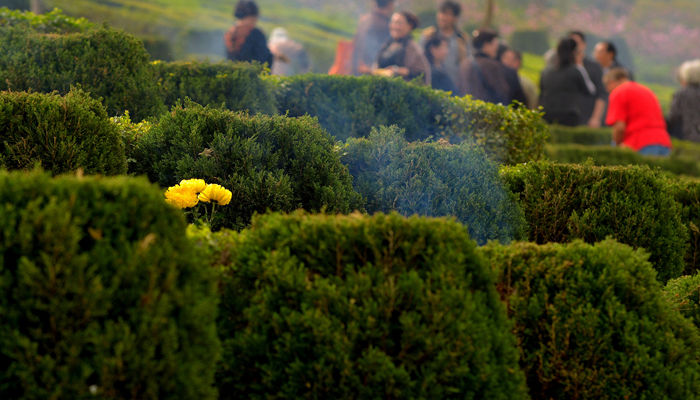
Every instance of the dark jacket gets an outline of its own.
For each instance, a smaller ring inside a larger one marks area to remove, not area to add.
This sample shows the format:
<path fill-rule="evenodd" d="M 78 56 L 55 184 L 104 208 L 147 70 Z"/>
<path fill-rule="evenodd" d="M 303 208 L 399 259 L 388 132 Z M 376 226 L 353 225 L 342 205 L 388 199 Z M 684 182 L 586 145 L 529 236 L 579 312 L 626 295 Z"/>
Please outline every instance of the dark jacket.
<path fill-rule="evenodd" d="M 234 25 L 225 35 L 225 41 L 227 52 L 227 59 L 234 61 L 257 61 L 261 63 L 267 63 L 268 67 L 272 65 L 273 57 L 267 46 L 267 42 L 263 33 L 260 29 L 255 28 L 244 38 L 238 37 L 239 33 L 237 28 Z M 244 41 L 240 46 L 235 45 L 237 41 Z"/>
<path fill-rule="evenodd" d="M 544 109 L 546 121 L 563 125 L 574 126 L 586 123 L 589 119 L 585 119 L 584 114 L 579 107 L 584 98 L 591 97 L 583 77 L 575 65 L 570 65 L 564 68 L 552 67 L 546 68 L 542 73 L 540 81 L 540 104 Z"/>
<path fill-rule="evenodd" d="M 512 89 L 506 76 L 505 67 L 498 61 L 491 58 L 485 54 L 480 52 L 475 55 L 473 60 L 468 59 L 464 60 L 460 68 L 460 80 L 458 87 L 460 95 L 464 95 L 468 94 L 476 99 L 494 103 L 510 104 L 512 97 Z"/>
<path fill-rule="evenodd" d="M 602 82 L 603 74 L 602 67 L 596 62 L 586 57 L 584 60 L 584 67 L 596 88 L 595 93 L 582 96 L 578 96 L 577 105 L 581 113 L 581 124 L 587 124 L 594 111 L 595 104 L 598 99 L 605 101 L 607 101 L 608 94 Z"/>
<path fill-rule="evenodd" d="M 362 64 L 370 68 L 376 60 L 382 47 L 390 38 L 389 26 L 390 18 L 375 11 L 361 17 L 358 26 L 357 32 L 354 38 L 354 46 L 352 62 L 352 73 L 357 75 L 359 65 Z"/>
<path fill-rule="evenodd" d="M 450 92 L 455 95 L 458 93 L 457 87 L 449 76 L 444 70 L 443 68 L 433 65 L 431 65 L 431 84 L 434 89 Z"/>
<path fill-rule="evenodd" d="M 669 132 L 673 136 L 683 140 L 688 140 L 696 142 L 700 142 L 700 85 L 688 85 L 675 93 L 672 100 L 670 114 L 668 120 L 668 126 Z"/>
<path fill-rule="evenodd" d="M 431 74 L 430 65 L 416 42 L 412 40 L 410 35 L 399 40 L 390 39 L 382 48 L 377 59 L 377 64 L 378 68 L 385 68 L 393 66 L 401 67 L 405 67 L 409 69 L 409 75 L 403 78 L 408 81 L 410 81 L 422 75 L 426 85 L 431 86 Z"/>

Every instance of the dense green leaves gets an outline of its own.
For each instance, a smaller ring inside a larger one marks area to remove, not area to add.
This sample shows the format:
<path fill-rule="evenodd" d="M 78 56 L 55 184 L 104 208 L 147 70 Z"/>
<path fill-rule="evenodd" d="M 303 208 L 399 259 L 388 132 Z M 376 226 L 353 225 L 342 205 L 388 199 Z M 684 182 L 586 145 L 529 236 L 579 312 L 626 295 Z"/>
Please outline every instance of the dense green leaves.
<path fill-rule="evenodd" d="M 197 264 L 192 246 L 185 236 L 185 223 L 180 212 L 165 204 L 162 193 L 140 178 L 54 178 L 42 173 L 0 173 L 0 363 L 0 399 L 92 398 L 131 399 L 161 399 L 165 398 L 204 399 L 215 398 L 212 363 L 218 359 L 220 349 L 215 329 L 216 293 L 211 270 Z"/>
<path fill-rule="evenodd" d="M 297 213 L 288 216 L 275 214 L 256 217 L 251 228 L 240 233 L 224 231 L 214 235 L 199 235 L 199 241 L 214 248 L 211 257 L 222 270 L 222 302 L 218 328 L 225 350 L 217 378 L 221 398 L 314 398 L 337 399 L 414 398 L 521 399 L 525 397 L 522 375 L 517 366 L 517 352 L 504 309 L 495 290 L 492 273 L 475 253 L 475 246 L 463 226 L 448 220 L 401 217 L 395 214 L 370 217 L 357 214 L 346 216 L 309 215 Z"/>
<path fill-rule="evenodd" d="M 680 313 L 689 319 L 700 329 L 700 275 L 689 275 L 674 279 L 669 281 L 664 289 L 664 295 L 671 303 L 673 308 L 677 309 Z"/>
<path fill-rule="evenodd" d="M 684 318 L 663 298 L 661 286 L 644 252 L 608 240 L 593 246 L 577 241 L 569 245 L 520 243 L 509 246 L 491 244 L 479 250 L 489 261 L 498 274 L 498 290 L 508 304 L 509 314 L 516 324 L 515 331 L 520 347 L 520 363 L 525 372 L 532 399 L 623 399 L 627 398 L 650 399 L 697 399 L 700 392 L 700 337 L 696 328 Z"/>
<path fill-rule="evenodd" d="M 126 162 L 122 140 L 116 128 L 109 120 L 102 104 L 81 91 L 73 90 L 64 97 L 54 94 L 49 95 L 20 92 L 0 92 L 0 166 L 9 169 L 31 169 L 38 164 L 45 169 L 57 174 L 83 169 L 85 173 L 113 175 L 126 173 Z"/>

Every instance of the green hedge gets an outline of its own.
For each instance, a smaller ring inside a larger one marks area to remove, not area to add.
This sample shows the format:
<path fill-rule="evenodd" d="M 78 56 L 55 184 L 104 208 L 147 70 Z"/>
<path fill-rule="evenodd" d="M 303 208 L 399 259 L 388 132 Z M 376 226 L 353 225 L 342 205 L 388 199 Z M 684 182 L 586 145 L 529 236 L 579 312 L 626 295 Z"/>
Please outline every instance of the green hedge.
<path fill-rule="evenodd" d="M 276 113 L 274 86 L 271 81 L 262 79 L 265 68 L 258 64 L 224 62 L 216 64 L 201 62 L 182 62 L 166 63 L 157 61 L 152 63 L 157 75 L 158 84 L 162 92 L 166 105 L 171 106 L 175 105 L 178 100 L 188 98 L 202 105 L 218 106 L 223 105 L 228 109 L 236 111 L 248 111 L 252 113 L 261 113 L 272 114 Z"/>
<path fill-rule="evenodd" d="M 215 247 L 213 256 L 222 271 L 222 301 L 218 328 L 224 344 L 224 355 L 217 376 L 221 399 L 248 398 L 307 398 L 332 399 L 421 398 L 522 399 L 526 397 L 522 373 L 517 365 L 517 351 L 510 324 L 496 292 L 492 273 L 475 252 L 475 246 L 464 227 L 453 221 L 414 217 L 407 219 L 394 214 L 335 216 L 295 214 L 289 215 L 270 214 L 256 217 L 251 228 L 240 233 L 225 232 L 199 240 Z"/>
<path fill-rule="evenodd" d="M 141 41 L 126 33 L 105 28 L 93 29 L 81 33 L 59 34 L 46 34 L 16 26 L 0 28 L 0 81 L 0 90 L 51 92 L 67 93 L 73 86 L 80 86 L 95 96 L 102 97 L 108 113 L 113 116 L 129 110 L 138 121 L 165 111 L 147 54 Z"/>
<path fill-rule="evenodd" d="M 75 18 L 67 16 L 57 9 L 44 14 L 35 14 L 31 12 L 13 11 L 7 8 L 0 8 L 0 29 L 11 27 L 17 27 L 47 34 L 57 34 L 83 32 L 95 26 L 84 18 Z M 27 7 L 19 7 L 17 8 L 29 9 L 28 4 Z"/>
<path fill-rule="evenodd" d="M 301 208 L 311 211 L 325 210 L 329 212 L 346 213 L 362 207 L 361 198 L 353 189 L 350 175 L 335 150 L 333 139 L 310 118 L 289 118 L 282 116 L 251 116 L 226 110 L 205 107 L 189 102 L 184 106 L 175 106 L 171 113 L 164 115 L 149 131 L 139 138 L 136 147 L 133 173 L 146 173 L 152 181 L 164 187 L 176 184 L 183 179 L 200 178 L 209 183 L 219 184 L 232 191 L 233 199 L 230 204 L 221 210 L 214 222 L 214 228 L 222 227 L 239 229 L 247 226 L 254 212 L 262 213 L 269 209 L 275 211 L 291 211 Z"/>
<path fill-rule="evenodd" d="M 700 275 L 685 276 L 675 279 L 669 281 L 664 289 L 664 295 L 679 312 L 693 322 L 696 327 L 700 328 Z"/>
<path fill-rule="evenodd" d="M 217 296 L 211 269 L 201 267 L 185 234 L 185 222 L 180 212 L 165 204 L 162 193 L 141 179 L 64 177 L 52 179 L 44 173 L 0 173 L 0 359 L 0 399 L 79 399 L 92 398 L 131 399 L 212 399 L 216 397 L 212 364 L 219 358 L 220 347 L 215 328 Z"/>
<path fill-rule="evenodd" d="M 83 169 L 85 173 L 114 175 L 126 173 L 126 162 L 122 140 L 116 129 L 110 122 L 105 111 L 104 106 L 81 91 L 72 91 L 64 97 L 24 92 L 0 92 L 0 126 L 4 127 L 0 133 L 0 166 L 9 169 L 31 169 L 38 163 L 45 169 L 57 174 Z"/>
<path fill-rule="evenodd" d="M 610 146 L 612 142 L 612 129 L 606 128 L 594 129 L 586 126 L 572 127 L 557 125 L 550 125 L 550 142 L 557 144 L 570 144 L 593 145 L 606 145 Z"/>
<path fill-rule="evenodd" d="M 685 267 L 684 274 L 689 275 L 697 273 L 700 269 L 700 180 L 688 178 L 674 179 L 669 180 L 674 192 L 675 199 L 680 204 L 681 216 L 683 222 L 686 226 L 690 235 L 689 246 L 685 256 Z"/>
<path fill-rule="evenodd" d="M 685 157 L 663 157 L 643 156 L 630 149 L 615 147 L 608 145 L 596 146 L 572 144 L 565 145 L 546 145 L 546 157 L 553 161 L 561 163 L 586 163 L 589 158 L 594 165 L 603 166 L 626 165 L 645 165 L 653 168 L 657 168 L 679 175 L 700 176 L 700 164 L 699 159 L 693 159 Z"/>
<path fill-rule="evenodd" d="M 368 138 L 349 139 L 343 150 L 342 162 L 349 167 L 355 189 L 366 198 L 366 209 L 368 213 L 397 211 L 403 215 L 454 216 L 468 227 L 471 237 L 481 243 L 494 239 L 506 242 L 522 237 L 524 230 L 524 217 L 513 196 L 506 190 L 498 174 L 498 167 L 487 158 L 483 150 L 468 144 L 453 145 L 442 143 L 407 142 L 402 131 L 396 127 L 381 127 L 370 134 Z"/>
<path fill-rule="evenodd" d="M 525 372 L 531 397 L 535 399 L 688 399 L 696 399 L 700 390 L 700 339 L 697 329 L 670 306 L 663 297 L 662 290 L 645 252 L 635 250 L 610 240 L 591 246 L 578 241 L 568 245 L 551 244 L 540 246 L 529 243 L 519 243 L 508 247 L 492 244 L 478 251 L 489 260 L 498 275 L 498 289 L 508 306 L 520 347 L 520 363 Z"/>
<path fill-rule="evenodd" d="M 529 229 L 529 240 L 537 243 L 558 242 L 568 242 L 574 239 L 582 239 L 590 243 L 602 240 L 609 236 L 636 248 L 643 247 L 651 253 L 650 260 L 657 270 L 659 279 L 665 281 L 679 276 L 684 268 L 684 255 L 687 251 L 688 233 L 681 219 L 681 207 L 674 199 L 674 192 L 664 177 L 646 167 L 597 167 L 586 165 L 553 164 L 547 161 L 501 169 L 501 174 L 509 187 L 519 198 Z"/>
<path fill-rule="evenodd" d="M 448 138 L 453 141 L 471 140 L 484 145 L 488 154 L 498 161 L 509 164 L 540 159 L 548 132 L 540 113 L 517 107 L 505 107 L 465 98 L 456 98 L 420 85 L 407 83 L 400 79 L 389 79 L 368 76 L 356 77 L 317 75 L 302 75 L 279 80 L 278 101 L 279 110 L 293 116 L 311 115 L 318 118 L 321 125 L 339 140 L 368 135 L 373 127 L 395 125 L 404 130 L 406 138 L 411 141 L 433 138 Z"/>

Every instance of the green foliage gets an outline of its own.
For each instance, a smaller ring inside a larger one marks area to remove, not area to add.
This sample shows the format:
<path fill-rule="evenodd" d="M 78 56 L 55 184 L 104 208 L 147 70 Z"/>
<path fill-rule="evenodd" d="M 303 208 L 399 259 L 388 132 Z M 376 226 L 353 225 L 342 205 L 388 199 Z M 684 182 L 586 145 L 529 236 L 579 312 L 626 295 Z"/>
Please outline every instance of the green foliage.
<path fill-rule="evenodd" d="M 700 176 L 700 164 L 697 159 L 693 159 L 686 157 L 662 157 L 644 156 L 630 149 L 615 147 L 609 145 L 595 146 L 575 145 L 550 145 L 546 147 L 546 156 L 553 161 L 561 163 L 584 163 L 590 158 L 594 165 L 602 166 L 625 165 L 646 165 L 652 168 L 658 168 L 679 175 Z"/>
<path fill-rule="evenodd" d="M 128 34 L 104 28 L 92 29 L 83 33 L 61 34 L 46 34 L 18 27 L 0 28 L 0 55 L 0 90 L 30 90 L 40 92 L 58 91 L 64 95 L 76 84 L 96 96 L 102 97 L 108 113 L 113 116 L 129 110 L 137 120 L 162 113 L 164 109 L 149 63 L 149 57 L 140 41 Z"/>
<path fill-rule="evenodd" d="M 524 230 L 524 218 L 513 196 L 505 190 L 496 165 L 487 158 L 483 150 L 465 142 L 459 145 L 444 143 L 407 142 L 401 130 L 395 127 L 382 127 L 372 131 L 368 138 L 349 139 L 343 151 L 342 162 L 347 165 L 354 180 L 354 187 L 367 200 L 365 206 L 368 213 L 397 211 L 403 215 L 454 216 L 467 226 L 471 237 L 481 244 L 493 238 L 505 242 L 521 238 Z"/>
<path fill-rule="evenodd" d="M 170 42 L 166 39 L 160 36 L 149 36 L 140 37 L 144 44 L 144 47 L 152 59 L 169 62 L 174 60 L 175 56 L 173 48 Z"/>
<path fill-rule="evenodd" d="M 612 130 L 609 128 L 604 128 L 596 129 L 585 126 L 574 127 L 570 127 L 558 125 L 550 125 L 550 142 L 557 144 L 570 144 L 593 145 L 611 145 L 612 141 Z"/>
<path fill-rule="evenodd" d="M 550 49 L 549 34 L 547 30 L 518 30 L 512 33 L 509 44 L 511 47 L 522 52 L 535 54 L 538 55 L 543 55 Z"/>
<path fill-rule="evenodd" d="M 145 120 L 138 123 L 133 122 L 128 111 L 126 111 L 125 114 L 120 116 L 111 118 L 111 122 L 115 125 L 124 144 L 127 166 L 127 170 L 134 170 L 139 168 L 133 164 L 137 162 L 135 153 L 137 145 L 140 139 L 150 131 L 153 125 L 151 122 Z"/>
<path fill-rule="evenodd" d="M 700 269 L 700 181 L 696 179 L 684 178 L 679 179 L 673 178 L 669 182 L 673 190 L 675 200 L 679 203 L 682 221 L 686 226 L 690 235 L 689 246 L 685 256 L 685 266 L 684 275 L 696 274 Z"/>
<path fill-rule="evenodd" d="M 373 127 L 395 125 L 404 130 L 406 138 L 410 141 L 423 140 L 429 138 L 447 138 L 454 141 L 469 139 L 485 146 L 487 153 L 499 162 L 516 163 L 539 159 L 542 155 L 547 130 L 540 113 L 517 107 L 505 107 L 467 99 L 454 98 L 445 93 L 401 80 L 367 76 L 357 77 L 314 75 L 305 75 L 281 79 L 278 94 L 279 111 L 287 111 L 290 116 L 310 115 L 318 118 L 321 125 L 339 140 L 368 135 Z"/>
<path fill-rule="evenodd" d="M 66 15 L 60 10 L 56 9 L 50 12 L 43 14 L 35 14 L 31 12 L 13 11 L 6 8 L 0 8 L 0 29 L 4 29 L 8 27 L 19 27 L 23 29 L 27 29 L 46 34 L 54 33 L 55 34 L 83 32 L 95 26 L 84 18 L 73 18 Z"/>
<path fill-rule="evenodd" d="M 299 208 L 314 211 L 325 209 L 329 212 L 346 213 L 361 208 L 361 198 L 352 188 L 351 176 L 340 161 L 331 137 L 310 118 L 289 118 L 282 116 L 254 116 L 201 106 L 188 101 L 186 107 L 175 106 L 170 114 L 163 115 L 158 123 L 138 140 L 133 173 L 146 173 L 152 181 L 165 187 L 173 185 L 183 179 L 198 178 L 224 186 L 233 193 L 233 201 L 218 212 L 214 221 L 214 228 L 223 227 L 240 229 L 247 226 L 254 212 L 262 213 L 268 210 L 289 212 Z"/>
<path fill-rule="evenodd" d="M 0 92 L 0 124 L 3 128 L 0 132 L 0 167 L 8 169 L 31 169 L 38 163 L 45 169 L 57 174 L 83 169 L 86 173 L 112 175 L 126 173 L 126 162 L 123 143 L 116 129 L 110 122 L 103 106 L 83 92 L 75 89 L 64 97 L 54 94 L 47 95 L 34 93 L 16 92 Z"/>
<path fill-rule="evenodd" d="M 520 243 L 509 246 L 491 244 L 479 250 L 498 273 L 498 290 L 508 304 L 509 315 L 515 323 L 515 331 L 520 347 L 520 363 L 525 373 L 531 395 L 533 399 L 686 399 L 697 399 L 700 392 L 700 340 L 697 329 L 670 306 L 663 297 L 662 289 L 644 251 L 637 251 L 610 240 L 591 246 L 578 241 L 567 245 L 551 244 L 540 246 L 530 243 Z"/>
<path fill-rule="evenodd" d="M 664 295 L 678 311 L 694 323 L 700 329 L 700 275 L 694 275 L 692 276 L 685 276 L 669 281 L 664 289 Z"/>
<path fill-rule="evenodd" d="M 650 259 L 657 271 L 659 279 L 664 282 L 680 275 L 684 268 L 683 258 L 688 246 L 688 232 L 681 219 L 681 207 L 673 198 L 674 193 L 664 176 L 645 167 L 596 167 L 589 165 L 572 165 L 538 162 L 502 169 L 501 174 L 509 187 L 518 196 L 529 227 L 529 240 L 537 243 L 568 242 L 578 238 L 590 243 L 598 242 L 609 236 L 636 248 L 644 248 L 651 253 Z"/>
<path fill-rule="evenodd" d="M 310 215 L 295 213 L 291 215 L 270 214 L 256 217 L 251 228 L 240 233 L 223 232 L 199 241 L 214 247 L 212 258 L 222 271 L 222 302 L 218 328 L 223 341 L 224 353 L 217 377 L 221 399 L 246 398 L 308 398 L 331 399 L 422 398 L 524 399 L 525 395 L 524 379 L 517 365 L 517 349 L 505 311 L 495 290 L 492 273 L 475 253 L 475 245 L 462 225 L 448 220 L 378 214 L 372 217 L 356 214 L 348 216 Z"/>
<path fill-rule="evenodd" d="M 182 62 L 172 63 L 154 62 L 153 64 L 166 105 L 171 106 L 175 105 L 178 100 L 188 98 L 202 105 L 218 106 L 223 105 L 228 109 L 236 111 L 248 111 L 252 113 L 276 114 L 274 89 L 271 81 L 260 79 L 266 68 L 258 64 L 224 62 L 216 64 L 201 62 Z"/>
<path fill-rule="evenodd" d="M 220 347 L 215 328 L 217 296 L 214 277 L 210 269 L 198 265 L 192 245 L 185 236 L 185 222 L 180 212 L 164 203 L 163 194 L 142 179 L 61 177 L 53 179 L 44 173 L 0 173 L 0 350 L 0 399 L 75 399 L 98 398 L 123 399 L 216 399 L 212 365 L 219 357 Z"/>

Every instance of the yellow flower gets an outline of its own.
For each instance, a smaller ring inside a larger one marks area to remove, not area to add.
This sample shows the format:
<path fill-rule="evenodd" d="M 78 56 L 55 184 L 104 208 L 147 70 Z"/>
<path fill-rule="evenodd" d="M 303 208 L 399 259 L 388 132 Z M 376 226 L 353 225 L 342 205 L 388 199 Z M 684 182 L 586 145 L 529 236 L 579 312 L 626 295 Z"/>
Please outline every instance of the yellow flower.
<path fill-rule="evenodd" d="M 230 201 L 232 197 L 232 193 L 228 190 L 221 186 L 217 184 L 209 184 L 199 195 L 199 201 L 205 202 L 216 201 L 220 205 L 227 205 Z"/>
<path fill-rule="evenodd" d="M 166 202 L 175 206 L 179 208 L 188 208 L 193 207 L 198 204 L 198 200 L 197 193 L 187 186 L 176 185 L 169 188 L 168 189 L 165 194 Z"/>
<path fill-rule="evenodd" d="M 205 189 L 207 185 L 203 179 L 191 179 L 187 180 L 182 180 L 179 185 L 181 187 L 186 188 L 196 193 L 201 193 Z"/>

